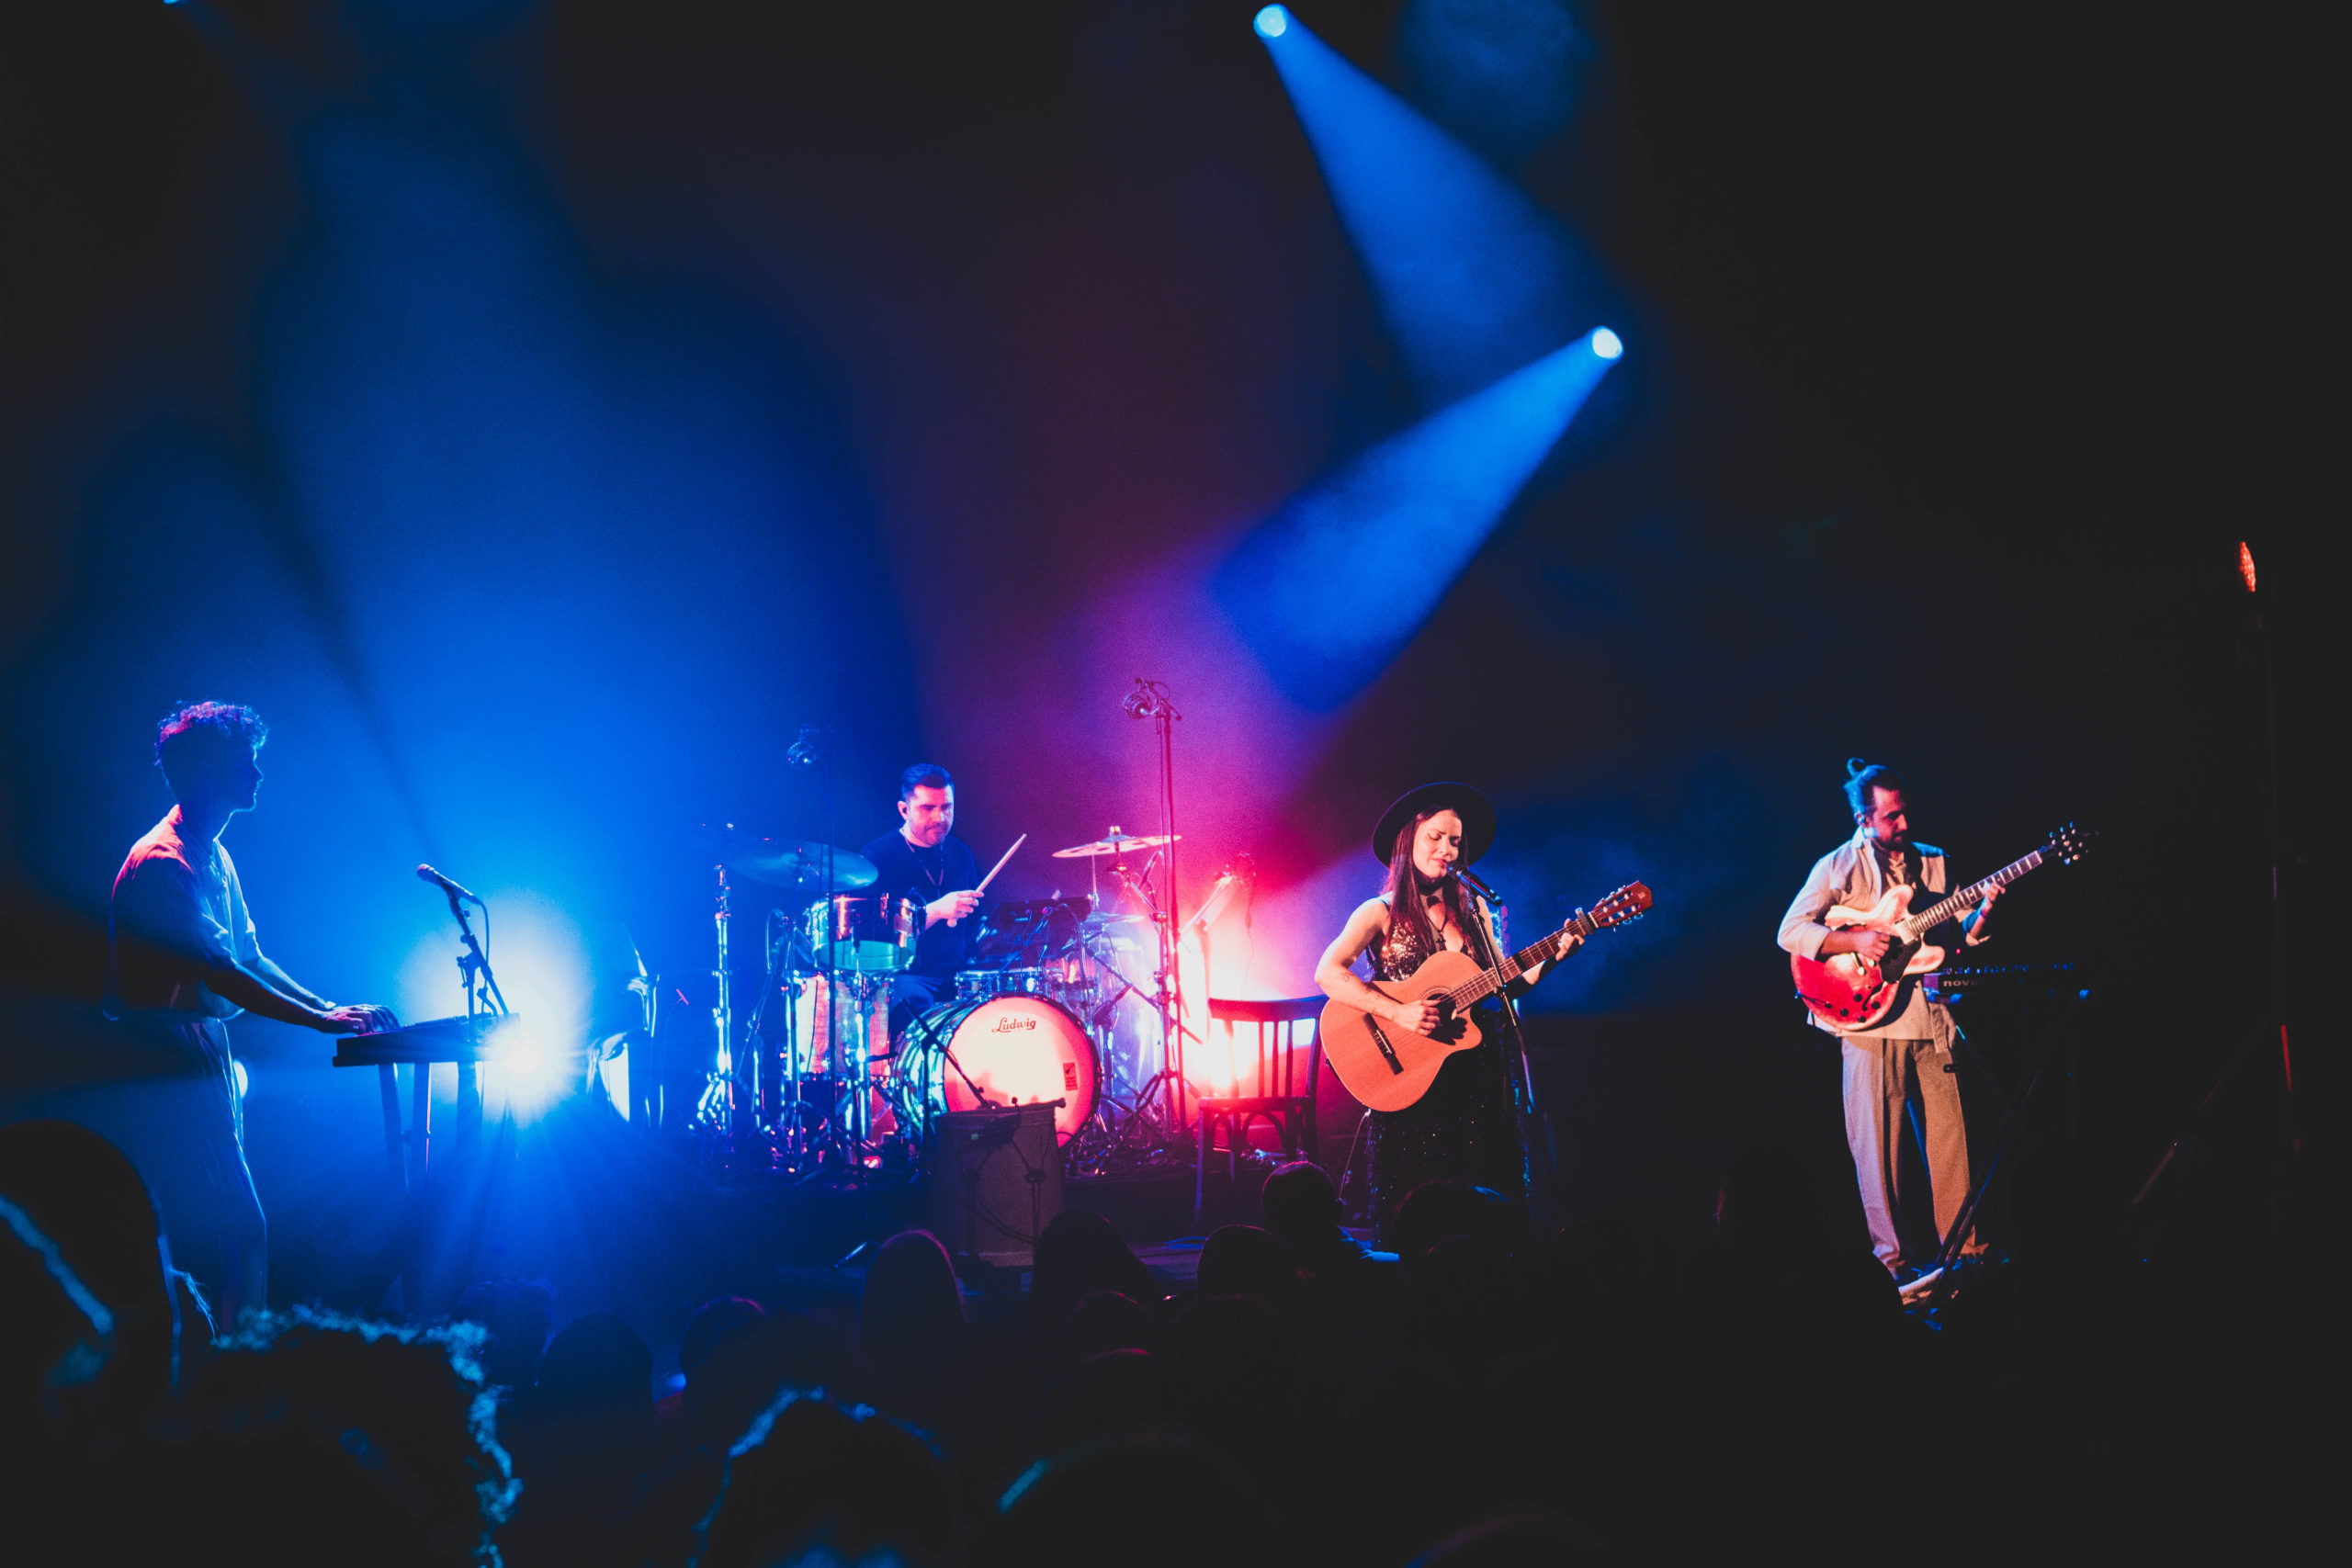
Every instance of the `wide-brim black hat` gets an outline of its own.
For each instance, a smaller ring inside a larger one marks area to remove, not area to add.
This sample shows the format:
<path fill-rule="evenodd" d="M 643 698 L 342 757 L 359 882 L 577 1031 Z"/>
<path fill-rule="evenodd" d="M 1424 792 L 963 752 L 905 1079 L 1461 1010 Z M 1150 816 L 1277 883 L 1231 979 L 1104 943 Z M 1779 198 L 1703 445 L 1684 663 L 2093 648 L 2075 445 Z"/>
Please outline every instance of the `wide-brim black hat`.
<path fill-rule="evenodd" d="M 1397 835 L 1419 815 L 1451 807 L 1462 818 L 1464 829 L 1460 864 L 1468 865 L 1479 860 L 1493 844 L 1497 828 L 1496 811 L 1487 797 L 1472 786 L 1461 783 L 1441 782 L 1424 784 L 1402 795 L 1383 814 L 1373 834 L 1370 847 L 1384 867 L 1391 862 Z"/>

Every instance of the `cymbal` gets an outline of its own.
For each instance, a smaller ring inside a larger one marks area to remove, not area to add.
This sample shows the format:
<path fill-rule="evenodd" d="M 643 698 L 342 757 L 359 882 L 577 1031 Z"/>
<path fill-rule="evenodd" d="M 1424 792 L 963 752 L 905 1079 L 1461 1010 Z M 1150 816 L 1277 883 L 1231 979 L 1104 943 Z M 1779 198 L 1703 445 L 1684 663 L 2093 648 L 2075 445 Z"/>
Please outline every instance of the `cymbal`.
<path fill-rule="evenodd" d="M 1082 922 L 1082 929 L 1091 935 L 1098 935 L 1124 928 L 1130 931 L 1149 928 L 1153 923 L 1148 916 L 1112 912 L 1094 914 Z"/>
<path fill-rule="evenodd" d="M 1083 858 L 1095 856 L 1122 854 L 1132 849 L 1147 849 L 1164 845 L 1182 836 L 1177 835 L 1114 836 L 1054 852 L 1053 858 Z"/>
<path fill-rule="evenodd" d="M 776 886 L 803 891 L 823 891 L 827 881 L 825 844 L 801 840 L 753 839 L 729 829 L 718 833 L 718 861 L 740 876 Z M 866 887 L 878 880 L 878 868 L 860 854 L 836 847 L 831 850 L 831 886 L 839 892 Z"/>

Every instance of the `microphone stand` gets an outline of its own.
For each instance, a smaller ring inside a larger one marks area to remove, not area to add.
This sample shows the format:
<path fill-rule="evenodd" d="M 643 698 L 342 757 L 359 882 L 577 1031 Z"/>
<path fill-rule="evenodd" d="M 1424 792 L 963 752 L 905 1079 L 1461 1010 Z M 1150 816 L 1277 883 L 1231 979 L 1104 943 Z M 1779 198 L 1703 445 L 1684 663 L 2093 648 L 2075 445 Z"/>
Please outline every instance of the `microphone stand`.
<path fill-rule="evenodd" d="M 482 1025 L 476 1021 L 485 1018 L 509 1016 L 511 1011 L 500 988 L 488 956 L 476 937 L 460 897 L 444 888 L 449 908 L 459 928 L 463 951 L 456 958 L 467 998 L 467 1038 L 469 1047 L 479 1047 Z M 457 1089 L 461 1125 L 478 1126 L 483 1114 L 477 1064 L 469 1060 L 457 1063 Z M 429 1065 L 420 1061 L 414 1067 L 418 1084 L 417 1101 L 422 1108 L 428 1095 L 424 1088 L 430 1071 Z"/>
<path fill-rule="evenodd" d="M 1186 1147 L 1183 1096 L 1186 1085 L 1183 1039 L 1190 1033 L 1182 1023 L 1182 977 L 1177 960 L 1181 933 L 1181 890 L 1176 879 L 1176 836 L 1172 759 L 1172 726 L 1182 718 L 1164 682 L 1138 677 L 1122 706 L 1130 716 L 1152 718 L 1158 749 L 1167 908 L 1162 910 L 1157 899 L 1148 897 L 1148 874 L 1145 887 L 1159 949 L 1159 998 L 1163 1028 L 1163 1077 L 1168 1082 L 1169 1138 L 1171 1144 Z"/>
<path fill-rule="evenodd" d="M 1553 1208 L 1556 1193 L 1546 1117 L 1537 1105 L 1526 1036 L 1515 1001 L 1506 986 L 1496 989 L 1510 1043 L 1503 1063 L 1512 1089 L 1522 1149 L 1522 1174 L 1532 1219 L 1539 1202 L 1547 1211 Z M 1504 909 L 1501 904 L 1465 878 L 1455 879 L 1479 908 L 1475 923 L 1483 953 L 1482 967 L 1499 966 L 1502 956 L 1492 919 Z"/>
<path fill-rule="evenodd" d="M 478 1016 L 509 1016 L 511 1011 L 499 987 L 491 963 L 476 937 L 460 899 L 453 894 L 447 896 L 450 910 L 459 927 L 464 951 L 456 959 L 467 994 L 467 1014 L 469 1023 Z"/>

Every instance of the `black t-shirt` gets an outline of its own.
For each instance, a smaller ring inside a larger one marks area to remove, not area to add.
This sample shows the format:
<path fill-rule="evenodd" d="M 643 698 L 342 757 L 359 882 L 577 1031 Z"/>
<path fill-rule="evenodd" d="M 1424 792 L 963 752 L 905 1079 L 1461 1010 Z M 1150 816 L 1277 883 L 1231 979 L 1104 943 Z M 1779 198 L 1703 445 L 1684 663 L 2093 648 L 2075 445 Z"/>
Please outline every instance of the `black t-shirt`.
<path fill-rule="evenodd" d="M 877 867 L 876 892 L 903 895 L 921 904 L 929 904 L 948 892 L 974 889 L 980 877 L 976 857 L 968 846 L 952 835 L 932 849 L 920 849 L 909 843 L 902 833 L 891 832 L 867 842 L 861 853 Z M 952 927 L 944 921 L 929 927 L 921 936 L 911 973 L 942 977 L 971 966 L 970 951 L 987 908 L 985 899 L 979 910 Z"/>

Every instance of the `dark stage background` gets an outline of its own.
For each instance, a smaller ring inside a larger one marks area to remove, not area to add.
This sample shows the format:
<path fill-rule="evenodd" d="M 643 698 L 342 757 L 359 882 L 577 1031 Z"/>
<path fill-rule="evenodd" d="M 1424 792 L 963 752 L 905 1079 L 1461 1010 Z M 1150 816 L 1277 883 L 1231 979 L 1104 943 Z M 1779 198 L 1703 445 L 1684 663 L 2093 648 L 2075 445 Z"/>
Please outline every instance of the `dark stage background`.
<path fill-rule="evenodd" d="M 1217 928 L 1218 988 L 1295 996 L 1345 909 L 1376 885 L 1363 833 L 1394 794 L 1438 775 L 1483 783 L 1503 811 L 1489 877 L 1512 896 L 1521 938 L 1635 875 L 1661 903 L 1535 993 L 1571 1213 L 1611 1209 L 1701 1236 L 1723 1159 L 1747 1135 L 1791 1141 L 1847 1192 L 1832 1046 L 1798 1024 L 1773 928 L 1811 860 L 1843 839 L 1842 761 L 1859 752 L 1910 773 L 1917 829 L 1977 875 L 2075 818 L 2104 834 L 2084 867 L 2037 874 L 2004 905 L 1988 962 L 2076 964 L 2094 994 L 2045 1170 L 2110 1219 L 2214 1077 L 2267 1022 L 2260 604 L 2276 645 L 2289 908 L 2318 882 L 2315 745 L 2325 655 L 2312 321 L 2311 52 L 2242 18 L 2162 35 L 2154 19 L 1963 18 L 1867 6 L 1301 4 L 1298 17 L 1519 183 L 1587 247 L 1574 316 L 1617 329 L 1628 352 L 1428 622 L 1367 688 L 1335 703 L 1298 701 L 1222 616 L 1206 581 L 1245 532 L 1425 411 L 1247 6 L 1088 0 L 1016 6 L 195 1 L 53 6 L 12 21 L 0 86 L 7 569 L 0 597 L 15 1070 L 34 1089 L 69 1075 L 114 866 L 168 802 L 146 748 L 175 699 L 249 701 L 274 725 L 261 807 L 229 833 L 269 953 L 311 987 L 431 1017 L 458 1008 L 443 908 L 408 873 L 427 859 L 491 896 L 502 972 L 521 1009 L 583 1024 L 634 936 L 650 965 L 706 1003 L 709 888 L 695 824 L 824 837 L 824 792 L 784 760 L 802 721 L 839 732 L 832 837 L 853 846 L 888 828 L 894 771 L 919 755 L 956 771 L 963 833 L 986 862 L 1027 830 L 1005 891 L 1079 886 L 1043 849 L 1155 821 L 1151 732 L 1118 709 L 1135 675 L 1171 685 L 1186 908 L 1237 852 L 1263 867 L 1255 902 Z M 373 1090 L 308 1033 L 244 1021 L 257 1176 L 281 1234 L 376 1155 Z M 2266 1184 L 2278 1124 L 2277 1062 L 2266 1044 L 2227 1094 L 2211 1181 L 2239 1193 Z M 2016 1049 L 2007 1012 L 1970 1022 L 2000 1064 Z M 2242 537 L 2262 567 L 2258 603 L 2237 581 Z"/>

